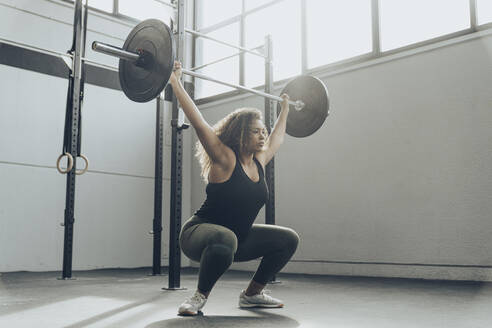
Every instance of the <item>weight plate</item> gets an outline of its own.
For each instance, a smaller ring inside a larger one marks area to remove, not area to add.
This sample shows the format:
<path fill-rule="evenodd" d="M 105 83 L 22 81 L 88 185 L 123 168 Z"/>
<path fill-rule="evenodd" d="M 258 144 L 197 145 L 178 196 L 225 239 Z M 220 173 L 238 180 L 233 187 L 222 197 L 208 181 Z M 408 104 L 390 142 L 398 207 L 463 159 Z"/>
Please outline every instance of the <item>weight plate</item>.
<path fill-rule="evenodd" d="M 175 55 L 174 41 L 172 33 L 169 27 L 161 21 L 156 19 L 150 19 L 143 21 L 133 28 L 123 45 L 123 49 L 135 53 L 143 50 L 146 55 L 146 61 L 145 68 L 141 67 L 130 61 L 120 59 L 119 64 L 119 78 L 122 89 L 127 97 L 136 102 L 147 102 L 156 98 L 162 91 L 166 85 L 173 70 Z"/>
<path fill-rule="evenodd" d="M 329 98 L 327 88 L 321 80 L 312 76 L 300 76 L 288 82 L 282 93 L 287 93 L 292 101 L 300 100 L 304 102 L 305 107 L 298 111 L 291 104 L 287 120 L 286 133 L 294 137 L 306 137 L 317 131 L 323 124 L 329 113 Z M 278 102 L 277 109 L 277 115 L 281 110 L 280 102 Z"/>

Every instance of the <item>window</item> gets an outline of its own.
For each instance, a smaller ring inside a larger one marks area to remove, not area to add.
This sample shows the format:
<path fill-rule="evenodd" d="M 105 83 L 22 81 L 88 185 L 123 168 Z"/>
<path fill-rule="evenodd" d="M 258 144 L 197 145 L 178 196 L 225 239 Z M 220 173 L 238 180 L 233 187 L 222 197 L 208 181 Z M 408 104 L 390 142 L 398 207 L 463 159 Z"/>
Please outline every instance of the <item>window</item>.
<path fill-rule="evenodd" d="M 246 16 L 245 21 L 245 48 L 252 48 L 265 43 L 265 35 L 270 34 L 272 38 L 273 48 L 273 74 L 274 80 L 279 80 L 295 76 L 301 73 L 301 41 L 300 0 L 285 0 L 283 1 L 258 11 Z M 245 85 L 252 87 L 264 84 L 264 60 L 260 57 L 249 54 L 245 55 Z"/>
<path fill-rule="evenodd" d="M 197 0 L 197 9 L 197 25 L 198 29 L 199 29 L 213 25 L 227 19 L 241 14 L 242 8 L 242 0 Z"/>
<path fill-rule="evenodd" d="M 476 3 L 476 24 L 489 28 L 492 24 L 492 0 L 276 0 L 196 0 L 196 28 L 208 34 L 217 34 L 217 38 L 239 45 L 240 36 L 244 36 L 241 46 L 251 49 L 265 44 L 265 35 L 271 35 L 273 45 L 273 75 L 274 81 L 289 79 L 305 72 L 312 72 L 319 68 L 330 64 L 339 67 L 348 63 L 392 54 L 392 50 L 410 45 L 417 48 L 424 41 L 433 42 L 452 38 L 457 35 L 472 33 L 470 4 Z M 258 87 L 265 83 L 265 62 L 263 58 L 246 53 L 201 70 L 207 74 L 237 84 L 242 80 L 247 87 Z M 206 42 L 197 37 L 196 56 L 196 66 L 236 53 L 237 49 L 228 49 L 214 42 Z M 230 88 L 197 79 L 196 98 L 201 98 L 231 90 Z M 373 12 L 374 6 L 379 12 L 379 21 L 374 20 Z M 380 45 L 375 45 L 374 37 L 379 40 Z M 306 9 L 304 17 L 302 9 Z"/>
<path fill-rule="evenodd" d="M 307 28 L 307 62 L 308 68 L 320 66 L 363 54 L 368 53 L 372 51 L 372 25 L 371 0 L 346 0 L 342 1 L 334 0 L 311 0 L 307 2 L 306 14 Z"/>
<path fill-rule="evenodd" d="M 270 3 L 273 1 L 271 0 L 245 0 L 245 10 L 248 11 L 259 7 L 268 3 Z"/>
<path fill-rule="evenodd" d="M 468 28 L 470 23 L 469 0 L 414 0 L 410 1 L 406 0 L 380 0 L 380 25 L 381 47 L 383 51 L 389 50 L 454 32 Z"/>
<path fill-rule="evenodd" d="M 169 20 L 173 13 L 171 8 L 158 1 L 154 0 L 141 0 L 137 1 L 133 0 L 118 0 L 118 10 L 120 14 L 141 20 L 152 18 L 160 19 L 164 22 L 169 25 Z"/>
<path fill-rule="evenodd" d="M 89 1 L 89 6 L 93 8 L 99 9 L 110 13 L 113 13 L 113 0 L 100 0 L 96 1 Z M 85 0 L 84 3 L 85 5 Z"/>
<path fill-rule="evenodd" d="M 480 26 L 480 24 L 485 24 L 491 22 L 492 22 L 492 1 L 490 0 L 477 0 L 477 22 Z"/>
<path fill-rule="evenodd" d="M 197 38 L 196 47 L 196 53 L 201 55 L 196 56 L 196 67 L 227 56 L 237 52 L 238 50 L 218 43 L 214 41 L 202 38 Z M 239 84 L 239 56 L 237 56 L 205 67 L 197 71 L 198 72 L 223 81 L 236 84 Z M 232 90 L 232 88 L 219 84 L 201 79 L 195 79 L 196 87 L 196 98 L 206 97 Z M 232 44 L 239 45 L 239 23 L 235 23 L 206 34 L 209 36 Z"/>

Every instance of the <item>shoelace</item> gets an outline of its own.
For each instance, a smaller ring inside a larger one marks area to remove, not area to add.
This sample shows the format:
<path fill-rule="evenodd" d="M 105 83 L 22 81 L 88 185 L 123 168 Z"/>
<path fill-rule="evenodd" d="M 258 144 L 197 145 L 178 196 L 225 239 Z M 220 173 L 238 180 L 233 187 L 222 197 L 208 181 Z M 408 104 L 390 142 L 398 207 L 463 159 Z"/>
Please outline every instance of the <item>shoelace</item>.
<path fill-rule="evenodd" d="M 263 298 L 270 302 L 275 300 L 274 299 L 272 296 L 271 296 L 263 292 L 261 294 Z"/>
<path fill-rule="evenodd" d="M 275 299 L 271 296 L 267 294 L 265 290 L 263 290 L 258 294 L 256 295 L 259 296 L 265 300 L 269 302 L 275 301 L 273 300 Z"/>
<path fill-rule="evenodd" d="M 200 295 L 196 294 L 195 294 L 187 301 L 195 303 L 201 303 L 203 299 Z"/>

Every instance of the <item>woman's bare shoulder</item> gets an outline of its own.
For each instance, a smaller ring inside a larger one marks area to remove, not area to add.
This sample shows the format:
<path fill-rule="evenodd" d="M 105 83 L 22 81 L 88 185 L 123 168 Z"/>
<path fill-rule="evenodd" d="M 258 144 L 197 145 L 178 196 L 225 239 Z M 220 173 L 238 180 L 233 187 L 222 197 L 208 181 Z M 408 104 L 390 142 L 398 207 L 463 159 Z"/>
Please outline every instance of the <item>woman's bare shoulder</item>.
<path fill-rule="evenodd" d="M 226 153 L 226 161 L 222 163 L 218 163 L 212 162 L 211 165 L 208 180 L 212 183 L 219 183 L 227 181 L 231 176 L 235 167 L 236 163 L 236 156 L 233 150 L 226 146 L 228 150 Z"/>

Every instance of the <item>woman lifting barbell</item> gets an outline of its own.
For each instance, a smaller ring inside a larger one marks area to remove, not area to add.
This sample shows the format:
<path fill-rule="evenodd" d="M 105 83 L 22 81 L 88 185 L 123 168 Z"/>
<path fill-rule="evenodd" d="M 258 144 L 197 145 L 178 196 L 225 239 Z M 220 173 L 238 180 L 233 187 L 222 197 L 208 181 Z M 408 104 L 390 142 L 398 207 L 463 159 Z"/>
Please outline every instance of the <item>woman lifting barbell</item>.
<path fill-rule="evenodd" d="M 197 315 L 204 306 L 213 287 L 220 277 L 234 261 L 239 262 L 262 258 L 259 266 L 247 288 L 239 294 L 239 307 L 255 307 L 276 308 L 283 307 L 283 302 L 266 294 L 263 290 L 265 286 L 288 262 L 297 248 L 299 237 L 295 231 L 289 228 L 279 226 L 253 223 L 259 211 L 268 198 L 264 169 L 282 144 L 284 138 L 289 107 L 287 94 L 282 95 L 281 111 L 271 133 L 268 137 L 259 109 L 252 108 L 240 108 L 229 114 L 212 127 L 206 121 L 180 82 L 181 66 L 180 62 L 175 62 L 174 69 L 170 79 L 171 86 L 186 116 L 197 133 L 197 156 L 201 165 L 201 175 L 208 184 L 206 188 L 207 198 L 199 210 L 183 225 L 180 235 L 180 245 L 184 254 L 191 259 L 200 263 L 197 289 L 194 295 L 180 305 L 178 315 Z"/>

